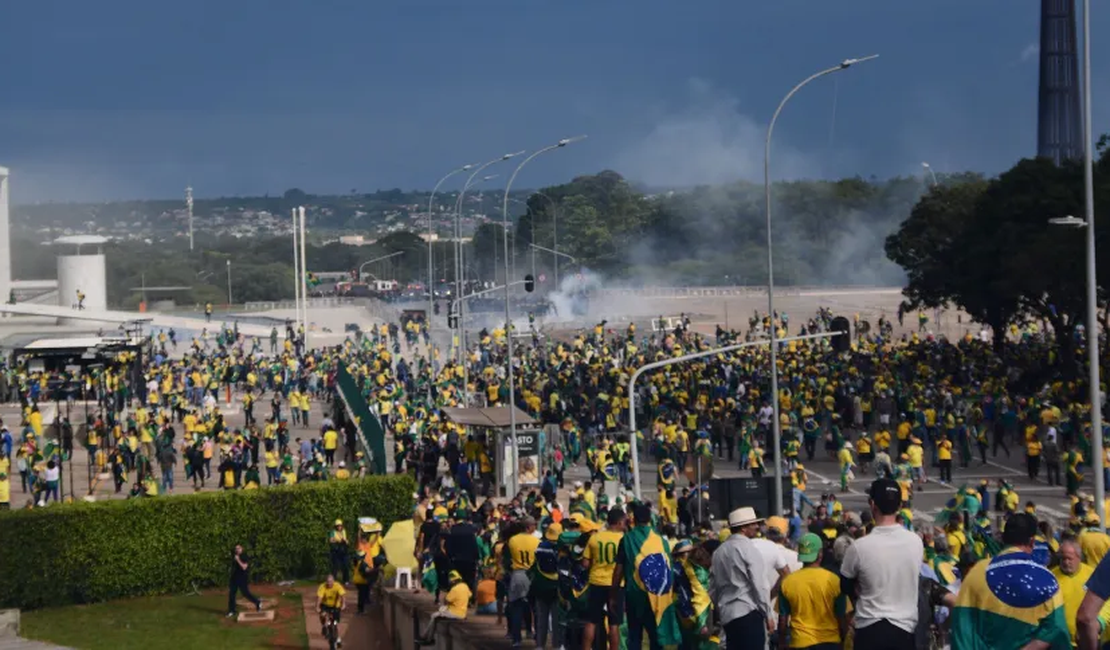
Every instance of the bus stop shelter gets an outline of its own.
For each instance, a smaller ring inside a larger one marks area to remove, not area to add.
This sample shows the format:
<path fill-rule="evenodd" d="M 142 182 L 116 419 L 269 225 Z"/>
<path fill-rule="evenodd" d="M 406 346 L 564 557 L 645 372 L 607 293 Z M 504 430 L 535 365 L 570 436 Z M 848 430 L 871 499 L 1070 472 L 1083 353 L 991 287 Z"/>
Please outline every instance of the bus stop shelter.
<path fill-rule="evenodd" d="M 542 458 L 539 442 L 538 422 L 525 412 L 514 406 L 517 429 L 518 465 L 514 466 L 512 460 L 512 445 L 508 436 L 510 425 L 510 410 L 506 407 L 462 408 L 445 407 L 442 411 L 446 420 L 455 424 L 477 429 L 486 434 L 492 433 L 495 444 L 490 451 L 500 492 L 510 483 L 515 472 L 519 476 L 518 483 L 521 487 L 537 486 L 542 476 L 541 462 Z"/>

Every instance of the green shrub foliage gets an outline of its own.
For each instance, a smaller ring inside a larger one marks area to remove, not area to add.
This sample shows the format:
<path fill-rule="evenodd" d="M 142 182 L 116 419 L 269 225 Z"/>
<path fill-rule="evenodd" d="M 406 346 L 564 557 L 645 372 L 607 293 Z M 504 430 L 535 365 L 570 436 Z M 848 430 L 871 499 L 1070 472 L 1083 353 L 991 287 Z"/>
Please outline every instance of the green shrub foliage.
<path fill-rule="evenodd" d="M 241 543 L 252 560 L 252 579 L 258 581 L 321 577 L 330 570 L 327 535 L 337 517 L 347 523 L 352 544 L 360 515 L 376 517 L 386 525 L 411 516 L 414 484 L 407 475 L 300 484 L 247 491 L 201 493 L 196 495 L 70 504 L 0 514 L 0 606 L 27 608 L 102 601 L 116 598 L 181 592 L 228 583 L 232 547 Z"/>

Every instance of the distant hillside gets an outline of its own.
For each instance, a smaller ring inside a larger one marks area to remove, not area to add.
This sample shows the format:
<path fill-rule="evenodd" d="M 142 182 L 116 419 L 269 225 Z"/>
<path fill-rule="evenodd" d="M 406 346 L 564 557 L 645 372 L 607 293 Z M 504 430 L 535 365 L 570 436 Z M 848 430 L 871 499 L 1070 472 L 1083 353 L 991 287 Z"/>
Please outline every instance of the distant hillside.
<path fill-rule="evenodd" d="M 374 238 L 398 231 L 427 229 L 428 191 L 379 190 L 371 194 L 313 195 L 291 188 L 280 196 L 201 198 L 194 199 L 194 232 L 217 236 L 252 237 L 287 233 L 292 226 L 291 211 L 294 206 L 305 206 L 308 223 L 315 235 L 340 234 L 364 234 Z M 186 236 L 188 220 L 184 198 L 177 199 L 96 203 L 46 203 L 12 206 L 12 233 L 31 240 L 46 241 L 65 234 L 96 233 L 118 239 L 159 241 Z M 473 189 L 467 193 L 464 214 L 471 218 L 486 215 L 500 217 L 502 191 L 478 193 Z M 452 213 L 458 191 L 437 193 L 435 210 L 440 213 Z M 533 192 L 527 189 L 511 192 L 511 199 L 522 202 Z M 478 225 L 468 220 L 464 226 L 469 234 Z M 523 211 L 519 204 L 512 204 L 514 215 Z M 447 228 L 440 218 L 436 228 Z"/>

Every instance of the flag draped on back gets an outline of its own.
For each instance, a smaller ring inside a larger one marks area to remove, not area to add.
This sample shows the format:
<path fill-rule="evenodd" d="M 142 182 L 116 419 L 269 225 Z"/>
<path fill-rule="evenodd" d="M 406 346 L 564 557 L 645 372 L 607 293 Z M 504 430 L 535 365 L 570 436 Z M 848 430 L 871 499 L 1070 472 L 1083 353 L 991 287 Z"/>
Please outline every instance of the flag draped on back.
<path fill-rule="evenodd" d="M 711 601 L 706 587 L 709 581 L 709 570 L 693 562 L 681 561 L 676 563 L 675 573 L 676 610 L 682 629 L 689 635 L 695 635 L 703 628 L 708 627 Z M 707 640 L 699 642 L 696 647 L 701 650 L 706 650 L 714 645 Z"/>
<path fill-rule="evenodd" d="M 634 617 L 651 618 L 656 625 L 658 644 L 662 646 L 680 644 L 681 637 L 674 605 L 674 579 L 669 544 L 648 526 L 636 526 L 625 533 L 622 543 L 628 562 L 625 566 L 626 599 L 629 615 Z"/>
<path fill-rule="evenodd" d="M 961 586 L 952 616 L 952 647 L 962 650 L 1004 650 L 1020 648 L 1035 640 L 1044 641 L 1053 648 L 1064 649 L 1071 646 L 1070 637 L 1064 613 L 1063 600 L 1057 581 L 1050 571 L 1033 560 L 1031 555 L 1019 551 L 1009 550 L 989 560 L 982 560 L 972 568 Z"/>
<path fill-rule="evenodd" d="M 584 499 L 580 499 L 570 506 L 570 514 L 580 513 L 591 521 L 597 521 L 597 516 L 592 506 Z"/>

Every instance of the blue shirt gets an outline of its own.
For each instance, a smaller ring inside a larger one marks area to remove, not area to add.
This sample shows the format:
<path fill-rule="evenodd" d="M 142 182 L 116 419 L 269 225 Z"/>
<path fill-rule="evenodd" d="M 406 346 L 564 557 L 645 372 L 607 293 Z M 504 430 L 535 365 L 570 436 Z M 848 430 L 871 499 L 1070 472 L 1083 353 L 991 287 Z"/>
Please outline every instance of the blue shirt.
<path fill-rule="evenodd" d="M 1104 600 L 1110 600 L 1110 554 L 1107 554 L 1099 563 L 1086 584 L 1087 591 L 1094 594 Z"/>

